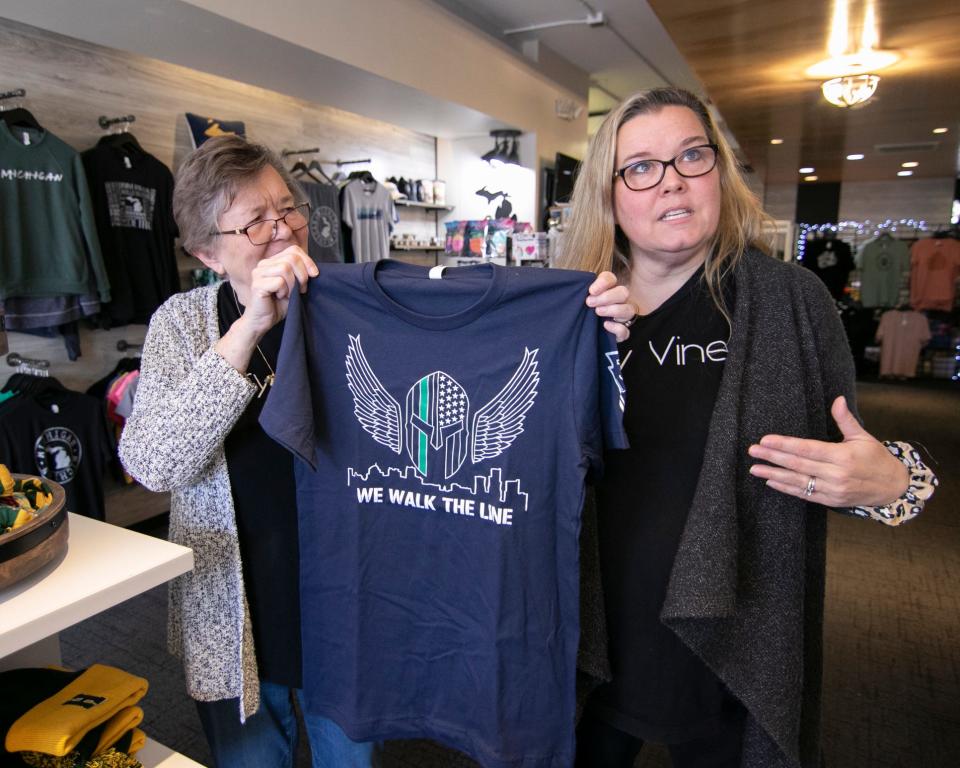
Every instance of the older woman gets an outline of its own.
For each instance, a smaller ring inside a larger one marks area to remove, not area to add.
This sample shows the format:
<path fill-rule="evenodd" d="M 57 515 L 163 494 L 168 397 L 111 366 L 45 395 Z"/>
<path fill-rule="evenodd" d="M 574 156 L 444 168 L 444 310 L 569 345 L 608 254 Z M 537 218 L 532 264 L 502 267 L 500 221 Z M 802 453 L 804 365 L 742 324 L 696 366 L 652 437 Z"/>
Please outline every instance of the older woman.
<path fill-rule="evenodd" d="M 593 693 L 578 731 L 578 766 L 631 766 L 645 740 L 668 744 L 674 766 L 818 767 L 826 506 L 895 524 L 916 514 L 935 483 L 909 446 L 881 444 L 862 429 L 854 414 L 854 368 L 830 295 L 811 273 L 762 253 L 764 214 L 740 177 L 737 162 L 702 102 L 679 89 L 656 89 L 632 97 L 611 112 L 593 139 L 578 178 L 564 251 L 571 267 L 617 271 L 637 308 L 630 341 L 620 349 L 627 394 L 625 424 L 632 449 L 610 453 L 597 495 L 600 550 L 612 679 Z"/>
<path fill-rule="evenodd" d="M 268 149 L 231 136 L 210 139 L 184 162 L 178 174 L 173 208 L 185 249 L 227 281 L 172 297 L 153 315 L 144 348 L 137 400 L 120 442 L 120 454 L 127 471 L 151 490 L 171 490 L 170 538 L 195 550 L 195 568 L 171 586 L 169 629 L 171 651 L 183 658 L 188 689 L 196 703 L 217 766 L 228 768 L 291 766 L 295 750 L 297 726 L 291 699 L 301 686 L 297 525 L 292 455 L 268 438 L 257 421 L 273 379 L 289 296 L 319 272 L 305 252 L 308 212 L 287 172 Z M 308 716 L 306 723 L 315 767 L 348 768 L 370 764 L 371 746 L 351 742 L 332 721 Z M 591 301 L 621 341 L 628 335 L 622 320 L 633 314 L 613 274 L 605 274 L 591 286 Z"/>

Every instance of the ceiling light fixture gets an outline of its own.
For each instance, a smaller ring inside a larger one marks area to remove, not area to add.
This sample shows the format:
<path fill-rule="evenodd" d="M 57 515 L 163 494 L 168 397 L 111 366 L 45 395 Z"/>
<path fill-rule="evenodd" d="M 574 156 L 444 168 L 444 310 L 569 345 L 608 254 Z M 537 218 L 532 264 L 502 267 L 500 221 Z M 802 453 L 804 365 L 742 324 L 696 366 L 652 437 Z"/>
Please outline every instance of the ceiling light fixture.
<path fill-rule="evenodd" d="M 911 176 L 913 175 L 913 171 L 909 170 L 902 170 L 897 172 L 897 176 L 904 177 Z"/>
<path fill-rule="evenodd" d="M 902 168 L 913 168 L 918 167 L 919 163 L 920 162 L 914 161 L 909 161 L 907 162 L 903 162 L 901 165 Z"/>
<path fill-rule="evenodd" d="M 821 88 L 824 98 L 833 105 L 843 108 L 856 106 L 864 103 L 872 97 L 877 89 L 880 79 L 877 75 L 871 74 L 848 76 L 833 78 L 822 83 Z"/>
<path fill-rule="evenodd" d="M 828 78 L 820 87 L 825 99 L 833 105 L 843 108 L 851 107 L 863 104 L 875 94 L 880 79 L 875 73 L 896 63 L 901 58 L 899 53 L 892 51 L 876 50 L 879 43 L 878 25 L 873 0 L 866 0 L 858 50 L 849 53 L 849 35 L 848 0 L 834 0 L 834 8 L 828 47 L 829 57 L 807 68 L 805 73 L 808 78 Z"/>
<path fill-rule="evenodd" d="M 519 144 L 518 139 L 522 132 L 518 130 L 506 129 L 500 129 L 489 132 L 495 142 L 493 147 L 480 158 L 495 167 L 505 164 L 519 165 Z"/>
<path fill-rule="evenodd" d="M 804 177 L 804 181 L 810 181 L 810 182 L 818 180 L 818 176 L 814 175 L 809 175 Z"/>
<path fill-rule="evenodd" d="M 944 134 L 948 132 L 948 128 L 944 127 L 940 127 L 933 129 L 932 133 L 937 134 Z"/>
<path fill-rule="evenodd" d="M 809 174 L 814 172 L 816 168 L 812 167 L 802 167 L 798 169 L 798 172 L 802 174 Z"/>
<path fill-rule="evenodd" d="M 860 153 L 851 154 L 846 156 L 847 160 L 855 161 L 864 159 L 865 155 Z"/>
<path fill-rule="evenodd" d="M 770 144 L 773 145 L 780 145 L 784 143 L 784 140 L 781 138 L 772 138 L 774 139 L 770 139 Z"/>

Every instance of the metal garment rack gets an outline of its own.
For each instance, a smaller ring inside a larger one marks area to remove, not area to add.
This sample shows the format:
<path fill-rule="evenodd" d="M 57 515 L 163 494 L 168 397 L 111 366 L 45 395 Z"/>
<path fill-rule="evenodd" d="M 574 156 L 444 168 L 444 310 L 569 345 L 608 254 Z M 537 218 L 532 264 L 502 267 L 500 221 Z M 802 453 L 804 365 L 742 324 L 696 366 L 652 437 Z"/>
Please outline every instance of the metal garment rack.
<path fill-rule="evenodd" d="M 4 101 L 12 99 L 21 99 L 26 97 L 26 91 L 22 88 L 18 88 L 12 90 L 0 93 L 0 111 L 3 111 L 9 108 L 15 108 L 17 105 L 8 105 L 3 103 Z"/>
<path fill-rule="evenodd" d="M 121 132 L 127 132 L 131 123 L 136 122 L 136 118 L 133 114 L 129 115 L 110 118 L 101 115 L 98 119 L 98 123 L 101 128 L 106 130 L 116 125 L 121 126 Z"/>
<path fill-rule="evenodd" d="M 357 164 L 366 164 L 371 162 L 370 158 L 363 159 L 337 160 L 330 160 L 320 159 L 315 161 L 322 165 L 332 165 L 341 166 Z M 291 150 L 287 149 L 282 150 L 281 155 L 284 158 L 293 156 L 315 154 L 321 152 L 320 148 L 310 148 L 306 149 Z"/>
<path fill-rule="evenodd" d="M 38 376 L 49 376 L 49 372 L 50 362 L 47 360 L 26 358 L 17 353 L 11 353 L 7 355 L 6 360 L 9 366 L 18 368 L 18 372 L 30 374 Z"/>

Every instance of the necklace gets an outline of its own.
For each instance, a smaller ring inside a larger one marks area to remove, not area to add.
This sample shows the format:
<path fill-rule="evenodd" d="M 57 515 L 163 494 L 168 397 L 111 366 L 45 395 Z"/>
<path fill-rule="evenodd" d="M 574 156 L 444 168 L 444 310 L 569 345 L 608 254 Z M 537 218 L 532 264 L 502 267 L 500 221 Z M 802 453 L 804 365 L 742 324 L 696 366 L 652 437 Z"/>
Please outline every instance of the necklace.
<path fill-rule="evenodd" d="M 260 399 L 274 383 L 276 377 L 274 369 L 269 363 L 265 355 L 257 343 L 255 347 L 260 356 L 270 373 L 262 380 L 256 374 L 249 372 L 244 375 L 253 382 L 258 389 L 257 399 Z M 231 284 L 231 292 L 238 314 L 242 315 L 237 295 L 235 290 Z"/>

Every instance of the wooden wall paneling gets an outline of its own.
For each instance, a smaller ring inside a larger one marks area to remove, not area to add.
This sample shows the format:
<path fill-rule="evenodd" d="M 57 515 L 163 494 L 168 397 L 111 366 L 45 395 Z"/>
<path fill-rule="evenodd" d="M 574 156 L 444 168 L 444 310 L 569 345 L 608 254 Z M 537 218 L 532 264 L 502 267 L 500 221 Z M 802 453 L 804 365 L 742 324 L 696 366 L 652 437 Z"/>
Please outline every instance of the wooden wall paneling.
<path fill-rule="evenodd" d="M 244 120 L 249 138 L 280 150 L 285 148 L 322 147 L 322 159 L 371 158 L 369 166 L 344 167 L 344 171 L 366 167 L 379 179 L 391 176 L 419 179 L 436 177 L 436 140 L 432 137 L 323 105 L 314 104 L 253 86 L 122 51 L 102 47 L 0 18 L 0 91 L 21 86 L 28 92 L 24 104 L 43 126 L 79 151 L 91 147 L 104 135 L 97 122 L 98 117 L 133 113 L 137 118 L 131 129 L 145 149 L 174 170 L 192 148 L 184 115 L 188 111 L 227 120 Z M 61 338 L 47 339 L 25 334 L 10 333 L 10 351 L 51 361 L 51 373 L 67 386 L 81 391 L 109 372 L 124 354 L 115 350 L 118 338 L 140 344 L 146 327 L 130 326 L 109 331 L 82 329 L 80 360 L 69 362 Z M 167 494 L 154 495 L 139 487 L 121 487 L 107 481 L 108 520 L 126 525 L 167 510 Z M 400 230 L 428 237 L 437 234 L 437 216 L 431 212 L 403 208 Z M 187 286 L 189 270 L 200 265 L 193 259 L 178 253 L 178 263 Z M 414 263 L 433 264 L 433 256 L 413 253 L 402 257 Z"/>

